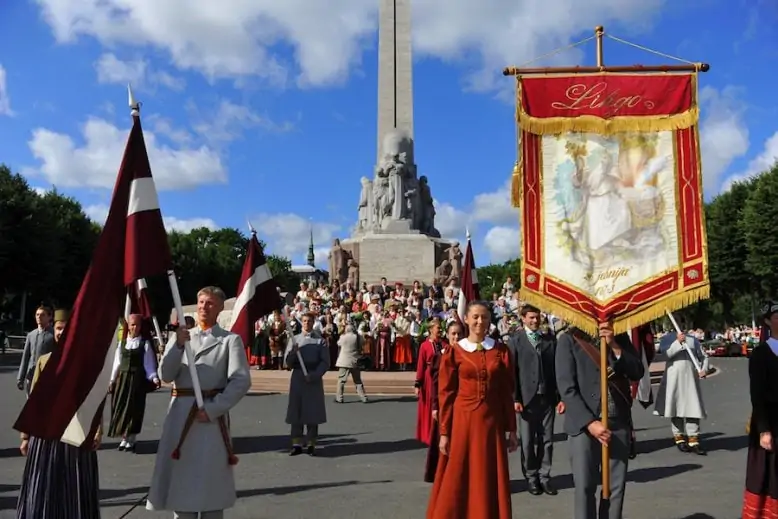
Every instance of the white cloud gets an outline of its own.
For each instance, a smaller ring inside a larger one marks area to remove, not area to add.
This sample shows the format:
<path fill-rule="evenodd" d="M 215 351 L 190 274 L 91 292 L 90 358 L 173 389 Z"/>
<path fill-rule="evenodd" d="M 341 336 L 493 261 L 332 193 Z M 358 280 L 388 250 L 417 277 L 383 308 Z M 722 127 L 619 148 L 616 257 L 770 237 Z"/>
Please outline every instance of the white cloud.
<path fill-rule="evenodd" d="M 305 258 L 310 242 L 311 232 L 313 232 L 314 249 L 316 266 L 328 270 L 327 255 L 333 239 L 344 229 L 339 225 L 331 223 L 314 223 L 298 214 L 288 213 L 268 214 L 264 213 L 252 217 L 251 222 L 256 228 L 258 238 L 266 243 L 268 254 L 275 254 L 289 258 L 296 262 L 301 258 Z"/>
<path fill-rule="evenodd" d="M 241 137 L 244 132 L 251 128 L 261 128 L 267 131 L 276 132 L 284 132 L 289 131 L 294 127 L 292 123 L 276 123 L 252 110 L 248 106 L 235 104 L 227 100 L 221 100 L 215 110 L 209 111 L 204 111 L 194 105 L 189 105 L 189 111 L 196 121 L 193 125 L 194 131 L 206 141 L 216 146 L 233 141 Z"/>
<path fill-rule="evenodd" d="M 498 226 L 494 226 L 488 231 L 484 237 L 483 244 L 489 255 L 489 259 L 491 263 L 501 263 L 519 257 L 520 253 L 521 235 L 518 227 Z"/>
<path fill-rule="evenodd" d="M 447 238 L 464 235 L 467 227 L 473 223 L 471 214 L 455 207 L 450 204 L 441 202 L 435 199 L 433 202 L 436 212 L 435 219 L 435 226 L 440 233 L 442 237 Z"/>
<path fill-rule="evenodd" d="M 187 233 L 194 229 L 203 227 L 215 230 L 219 228 L 215 221 L 209 218 L 197 218 L 185 219 L 173 217 L 165 217 L 163 214 L 163 219 L 165 227 L 168 231 L 177 231 Z M 83 208 L 86 215 L 96 223 L 103 225 L 108 215 L 109 210 L 109 206 L 104 204 L 94 204 Z"/>
<path fill-rule="evenodd" d="M 14 114 L 12 110 L 11 111 L 10 99 L 7 87 L 7 76 L 5 68 L 0 64 L 0 115 L 13 116 Z"/>
<path fill-rule="evenodd" d="M 120 129 L 101 118 L 89 118 L 82 128 L 83 145 L 77 145 L 69 135 L 42 128 L 35 129 L 28 144 L 33 155 L 40 163 L 34 174 L 44 177 L 51 184 L 60 187 L 83 187 L 110 188 L 114 185 L 126 144 L 129 129 Z M 202 184 L 227 183 L 227 173 L 218 152 L 206 146 L 173 148 L 159 142 L 153 132 L 145 131 L 144 135 L 147 150 L 158 190 L 189 189 Z"/>
<path fill-rule="evenodd" d="M 300 86 L 333 84 L 343 81 L 351 68 L 360 64 L 362 51 L 372 45 L 377 23 L 377 3 L 363 0 L 340 0 L 336 2 L 312 2 L 308 0 L 232 0 L 226 3 L 209 0 L 36 0 L 59 42 L 75 42 L 80 34 L 94 37 L 107 46 L 123 44 L 139 48 L 150 47 L 165 51 L 178 69 L 195 69 L 210 78 L 243 78 L 253 76 L 282 85 L 292 73 Z M 603 24 L 627 27 L 633 32 L 649 25 L 663 5 L 663 0 L 626 1 L 622 0 L 553 0 L 521 2 L 514 0 L 427 0 L 413 3 L 413 27 L 416 52 L 445 59 L 477 59 L 477 72 L 470 76 L 470 86 L 483 89 L 505 84 L 504 79 L 497 82 L 498 72 L 504 65 L 521 63 L 581 37 L 581 28 Z M 294 64 L 290 63 L 277 51 L 289 45 L 294 49 Z M 576 61 L 583 55 L 567 53 L 559 59 Z"/>
<path fill-rule="evenodd" d="M 480 222 L 490 222 L 494 224 L 500 224 L 515 223 L 518 218 L 518 210 L 512 206 L 510 190 L 511 186 L 511 178 L 505 184 L 495 191 L 478 195 L 474 198 L 472 212 L 474 220 Z"/>
<path fill-rule="evenodd" d="M 730 189 L 733 183 L 749 179 L 769 170 L 775 165 L 778 160 L 778 131 L 769 137 L 765 142 L 762 152 L 750 161 L 745 171 L 738 173 L 727 178 L 722 187 L 722 191 L 726 191 Z"/>
<path fill-rule="evenodd" d="M 140 88 L 161 85 L 171 89 L 179 91 L 185 87 L 185 83 L 182 79 L 174 77 L 167 72 L 150 70 L 148 61 L 142 59 L 130 60 L 122 60 L 112 53 L 104 53 L 94 64 L 97 74 L 99 83 L 116 84 L 130 84 L 134 87 Z"/>
<path fill-rule="evenodd" d="M 744 119 L 745 105 L 739 98 L 740 91 L 733 87 L 727 87 L 720 91 L 706 85 L 700 92 L 700 101 L 703 114 L 706 114 L 700 125 L 703 178 L 703 187 L 706 195 L 713 195 L 719 192 L 723 175 L 733 161 L 747 152 L 749 147 L 749 132 Z"/>

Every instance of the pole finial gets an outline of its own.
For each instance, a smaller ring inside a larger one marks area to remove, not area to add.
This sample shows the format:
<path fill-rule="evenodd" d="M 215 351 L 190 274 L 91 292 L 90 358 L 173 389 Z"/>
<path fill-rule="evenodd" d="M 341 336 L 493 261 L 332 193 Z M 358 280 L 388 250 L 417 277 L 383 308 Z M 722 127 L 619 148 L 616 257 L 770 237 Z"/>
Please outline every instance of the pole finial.
<path fill-rule="evenodd" d="M 250 232 L 252 236 L 256 236 L 257 232 L 255 228 L 253 226 L 248 218 L 247 217 L 247 222 Z"/>
<path fill-rule="evenodd" d="M 129 83 L 127 87 L 128 95 L 128 104 L 131 111 L 131 116 L 139 116 L 140 104 L 135 98 L 130 84 Z"/>
<path fill-rule="evenodd" d="M 466 227 L 466 238 L 468 242 L 471 240 L 471 234 L 469 228 L 470 227 Z"/>

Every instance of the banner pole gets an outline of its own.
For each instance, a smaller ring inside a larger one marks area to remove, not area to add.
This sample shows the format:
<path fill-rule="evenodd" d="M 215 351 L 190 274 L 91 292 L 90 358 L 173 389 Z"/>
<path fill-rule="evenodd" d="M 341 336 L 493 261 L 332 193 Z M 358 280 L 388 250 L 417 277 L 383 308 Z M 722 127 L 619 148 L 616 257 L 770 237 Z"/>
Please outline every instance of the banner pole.
<path fill-rule="evenodd" d="M 597 67 L 600 68 L 604 66 L 603 59 L 603 44 L 604 26 L 598 26 L 595 28 L 596 46 L 596 53 Z"/>
<path fill-rule="evenodd" d="M 600 361 L 601 409 L 601 421 L 607 429 L 609 418 L 608 413 L 608 344 L 603 336 L 600 340 Z M 601 497 L 606 500 L 610 498 L 610 467 L 609 446 L 603 443 L 602 448 L 601 472 L 602 480 Z"/>

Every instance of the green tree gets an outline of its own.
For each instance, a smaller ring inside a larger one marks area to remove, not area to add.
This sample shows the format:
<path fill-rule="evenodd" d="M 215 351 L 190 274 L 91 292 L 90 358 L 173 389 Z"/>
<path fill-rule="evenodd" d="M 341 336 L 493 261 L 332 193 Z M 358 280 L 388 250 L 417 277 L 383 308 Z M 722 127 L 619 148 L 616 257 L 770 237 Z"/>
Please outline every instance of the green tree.
<path fill-rule="evenodd" d="M 755 179 L 749 195 L 744 205 L 740 229 L 744 237 L 748 253 L 745 262 L 745 266 L 757 282 L 761 295 L 774 295 L 778 289 L 778 236 L 775 229 L 775 224 L 778 220 L 778 206 L 776 202 L 778 198 L 778 163 L 770 169 Z"/>
<path fill-rule="evenodd" d="M 705 206 L 708 247 L 709 273 L 711 284 L 712 297 L 721 304 L 721 316 L 724 322 L 734 323 L 733 311 L 735 302 L 742 294 L 751 293 L 753 276 L 745 266 L 744 261 L 748 254 L 745 235 L 741 228 L 745 205 L 753 186 L 754 181 L 735 183 L 730 190 L 719 195 Z"/>
<path fill-rule="evenodd" d="M 517 258 L 505 262 L 501 264 L 490 264 L 476 269 L 478 278 L 481 297 L 485 299 L 491 299 L 494 293 L 500 294 L 503 285 L 510 275 L 514 285 L 518 290 L 520 283 L 520 260 Z"/>

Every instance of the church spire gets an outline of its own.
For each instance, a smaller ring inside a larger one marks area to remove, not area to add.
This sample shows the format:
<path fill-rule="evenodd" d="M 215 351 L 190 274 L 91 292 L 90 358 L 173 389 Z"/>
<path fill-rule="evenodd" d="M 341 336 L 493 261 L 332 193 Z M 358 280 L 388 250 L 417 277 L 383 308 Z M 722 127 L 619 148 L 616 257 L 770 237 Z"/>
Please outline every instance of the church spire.
<path fill-rule="evenodd" d="M 312 267 L 315 267 L 315 260 L 314 247 L 312 227 L 311 226 L 310 235 L 310 239 L 307 257 L 307 264 Z"/>

